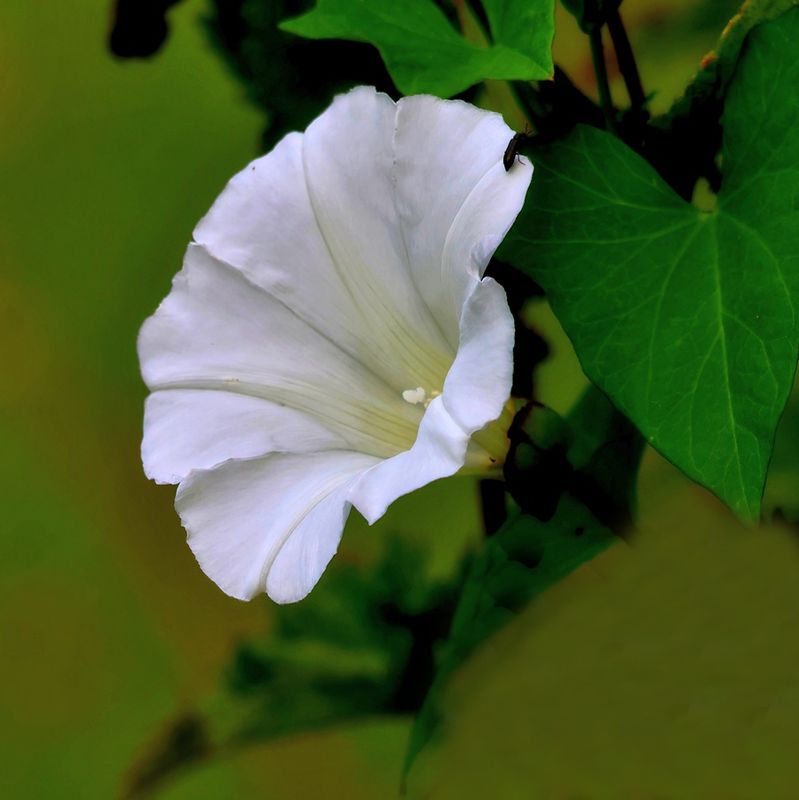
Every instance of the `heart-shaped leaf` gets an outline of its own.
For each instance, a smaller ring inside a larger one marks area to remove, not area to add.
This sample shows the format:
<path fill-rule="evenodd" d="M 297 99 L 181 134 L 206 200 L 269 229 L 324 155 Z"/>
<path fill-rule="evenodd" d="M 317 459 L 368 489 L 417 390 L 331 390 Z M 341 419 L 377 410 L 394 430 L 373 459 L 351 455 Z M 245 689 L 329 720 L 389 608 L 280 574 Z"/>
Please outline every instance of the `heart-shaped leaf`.
<path fill-rule="evenodd" d="M 745 518 L 757 517 L 775 429 L 793 381 L 799 344 L 799 64 L 795 51 L 799 35 L 798 9 L 751 31 L 727 94 L 723 119 L 722 188 L 713 211 L 701 210 L 677 197 L 648 163 L 615 138 L 599 130 L 579 127 L 566 141 L 535 157 L 536 174 L 523 211 L 499 256 L 528 271 L 545 289 L 553 308 L 573 342 L 585 372 L 639 428 L 650 442 L 689 476 L 708 487 Z"/>

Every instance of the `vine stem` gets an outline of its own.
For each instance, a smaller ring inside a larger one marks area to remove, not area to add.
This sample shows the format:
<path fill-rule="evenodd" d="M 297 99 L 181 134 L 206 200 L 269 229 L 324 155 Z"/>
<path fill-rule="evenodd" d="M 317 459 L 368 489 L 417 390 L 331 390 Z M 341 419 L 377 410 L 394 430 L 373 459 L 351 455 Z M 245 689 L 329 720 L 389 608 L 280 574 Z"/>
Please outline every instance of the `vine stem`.
<path fill-rule="evenodd" d="M 643 110 L 646 104 L 646 96 L 643 89 L 639 73 L 631 45 L 619 11 L 616 9 L 607 19 L 608 30 L 615 50 L 619 69 L 623 77 L 632 108 L 636 110 Z"/>
<path fill-rule="evenodd" d="M 506 489 L 504 480 L 494 479 L 482 479 L 479 483 L 480 502 L 486 536 L 491 536 L 499 530 L 507 519 L 507 511 L 505 499 L 505 493 Z"/>
<path fill-rule="evenodd" d="M 615 116 L 615 110 L 612 103 L 609 86 L 603 45 L 601 28 L 598 27 L 590 31 L 589 36 L 594 70 L 596 78 L 600 104 L 608 130 L 617 135 L 618 131 Z"/>

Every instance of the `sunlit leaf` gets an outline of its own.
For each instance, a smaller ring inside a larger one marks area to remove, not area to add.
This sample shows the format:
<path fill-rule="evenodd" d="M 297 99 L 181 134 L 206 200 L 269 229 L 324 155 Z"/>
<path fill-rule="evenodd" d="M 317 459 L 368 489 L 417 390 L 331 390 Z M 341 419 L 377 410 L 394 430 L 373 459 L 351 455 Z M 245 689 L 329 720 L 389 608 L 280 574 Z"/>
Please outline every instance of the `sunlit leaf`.
<path fill-rule="evenodd" d="M 389 3 L 368 2 L 364 0 L 317 0 L 317 6 L 305 15 L 281 23 L 283 30 L 311 39 L 345 39 L 372 43 L 379 50 L 397 87 L 405 94 L 429 93 L 448 98 L 485 79 L 528 80 L 551 77 L 552 72 L 551 43 L 554 29 L 552 0 L 485 0 L 484 6 L 490 27 L 491 45 L 484 47 L 468 40 L 459 34 L 441 10 L 430 0 L 399 0 Z"/>

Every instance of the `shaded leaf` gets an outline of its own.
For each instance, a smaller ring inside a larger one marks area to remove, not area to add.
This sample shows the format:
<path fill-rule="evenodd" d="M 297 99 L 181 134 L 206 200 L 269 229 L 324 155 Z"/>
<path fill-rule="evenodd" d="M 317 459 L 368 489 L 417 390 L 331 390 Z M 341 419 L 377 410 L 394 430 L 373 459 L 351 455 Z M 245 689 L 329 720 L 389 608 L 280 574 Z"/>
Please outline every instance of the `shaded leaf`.
<path fill-rule="evenodd" d="M 212 40 L 246 88 L 249 99 L 267 112 L 270 122 L 263 139 L 263 149 L 269 149 L 286 133 L 293 130 L 303 130 L 330 102 L 334 94 L 358 84 L 368 83 L 387 93 L 396 94 L 393 84 L 378 54 L 368 45 L 354 42 L 336 41 L 315 42 L 298 38 L 279 29 L 278 22 L 286 16 L 300 13 L 308 8 L 310 0 L 214 0 L 212 15 L 205 21 Z"/>
<path fill-rule="evenodd" d="M 615 408 L 605 395 L 594 387 L 588 387 L 568 416 L 572 437 L 567 457 L 576 470 L 569 489 L 591 512 L 596 519 L 618 535 L 625 536 L 632 528 L 636 510 L 637 475 L 644 447 L 644 439 L 628 419 Z"/>
<path fill-rule="evenodd" d="M 363 0 L 317 0 L 316 8 L 302 16 L 284 21 L 280 26 L 284 30 L 310 39 L 345 39 L 371 43 L 379 50 L 396 85 L 403 94 L 429 93 L 445 97 L 452 96 L 485 79 L 526 80 L 546 78 L 552 75 L 551 41 L 554 31 L 552 0 L 487 0 L 483 3 L 493 43 L 484 47 L 467 40 L 456 31 L 444 14 L 431 0 L 397 0 L 391 3 L 376 3 Z"/>
<path fill-rule="evenodd" d="M 680 199 L 660 178 L 651 166 L 618 140 L 599 130 L 579 127 L 567 140 L 535 155 L 536 174 L 524 208 L 499 254 L 530 273 L 545 289 L 554 310 L 572 340 L 586 374 L 601 387 L 654 445 L 689 476 L 711 489 L 743 517 L 754 518 L 758 513 L 775 428 L 792 384 L 799 343 L 799 321 L 794 311 L 799 295 L 799 69 L 794 47 L 799 33 L 799 10 L 753 30 L 729 90 L 724 111 L 723 184 L 715 209 L 705 212 Z"/>
<path fill-rule="evenodd" d="M 795 386 L 788 402 L 777 429 L 773 454 L 770 465 L 763 502 L 763 518 L 781 519 L 799 527 L 799 386 Z"/>
<path fill-rule="evenodd" d="M 687 90 L 684 97 L 676 104 L 676 108 L 681 108 L 704 95 L 711 93 L 722 93 L 734 72 L 743 43 L 750 30 L 761 23 L 775 19 L 793 7 L 799 5 L 799 0 L 746 0 L 724 29 L 715 48 L 705 56 L 699 71 Z"/>

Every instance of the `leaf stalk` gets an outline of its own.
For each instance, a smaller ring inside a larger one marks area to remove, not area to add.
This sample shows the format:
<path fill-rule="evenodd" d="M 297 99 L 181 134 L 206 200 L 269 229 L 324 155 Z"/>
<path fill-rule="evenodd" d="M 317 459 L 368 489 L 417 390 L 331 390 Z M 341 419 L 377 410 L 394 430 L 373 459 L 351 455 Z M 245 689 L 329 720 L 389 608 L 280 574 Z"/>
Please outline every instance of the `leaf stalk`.
<path fill-rule="evenodd" d="M 617 8 L 609 16 L 607 20 L 608 30 L 615 50 L 618 66 L 624 80 L 626 89 L 629 97 L 632 109 L 636 111 L 644 111 L 646 104 L 646 99 L 632 47 L 620 14 Z"/>
<path fill-rule="evenodd" d="M 617 135 L 619 133 L 609 87 L 606 63 L 605 59 L 601 28 L 598 27 L 590 31 L 589 36 L 593 65 L 596 79 L 600 105 L 604 116 L 607 129 Z"/>

